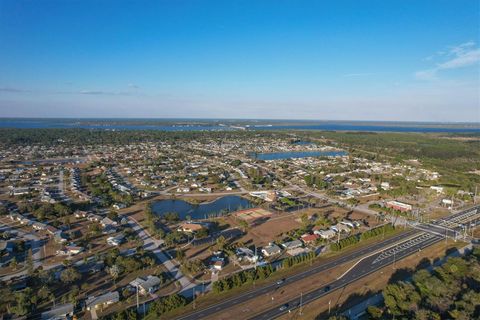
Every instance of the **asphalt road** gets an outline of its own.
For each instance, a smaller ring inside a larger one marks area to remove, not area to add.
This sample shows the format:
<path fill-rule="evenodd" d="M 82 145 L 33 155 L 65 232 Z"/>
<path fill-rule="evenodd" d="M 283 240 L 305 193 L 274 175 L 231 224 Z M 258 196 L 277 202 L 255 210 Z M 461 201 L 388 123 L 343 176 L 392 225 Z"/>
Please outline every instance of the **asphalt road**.
<path fill-rule="evenodd" d="M 309 292 L 302 296 L 302 306 L 329 293 L 339 289 L 351 283 L 399 260 L 426 248 L 444 239 L 438 233 L 438 225 L 442 222 L 436 222 L 433 226 L 425 224 L 420 225 L 426 230 L 431 230 L 431 233 L 413 229 L 388 239 L 341 256 L 334 260 L 320 265 L 315 266 L 301 273 L 296 274 L 289 277 L 279 286 L 275 283 L 262 286 L 208 307 L 178 318 L 180 320 L 187 320 L 199 319 L 209 317 L 216 313 L 273 291 L 279 288 L 292 283 L 351 261 L 358 260 L 354 267 L 340 278 L 328 284 L 323 285 L 314 291 Z M 290 311 L 299 308 L 300 304 L 300 296 L 288 302 L 288 307 L 284 310 L 280 310 L 278 306 L 252 318 L 253 319 L 272 319 Z M 442 220 L 461 220 L 465 213 L 473 210 L 480 211 L 479 207 L 462 211 Z"/>
<path fill-rule="evenodd" d="M 388 247 L 408 237 L 421 233 L 420 231 L 414 230 L 410 230 L 383 241 L 360 249 L 356 251 L 338 257 L 338 258 L 323 264 L 315 266 L 303 272 L 291 276 L 285 279 L 281 286 L 284 286 L 300 280 L 306 278 L 310 277 L 316 274 L 336 267 L 350 261 L 353 261 L 369 253 L 374 252 L 383 248 Z M 186 319 L 190 320 L 208 317 L 217 312 L 228 308 L 234 305 L 239 304 L 277 289 L 279 286 L 275 283 L 257 287 L 257 288 L 229 299 L 223 301 L 219 303 L 184 316 L 177 318 L 182 320 Z"/>

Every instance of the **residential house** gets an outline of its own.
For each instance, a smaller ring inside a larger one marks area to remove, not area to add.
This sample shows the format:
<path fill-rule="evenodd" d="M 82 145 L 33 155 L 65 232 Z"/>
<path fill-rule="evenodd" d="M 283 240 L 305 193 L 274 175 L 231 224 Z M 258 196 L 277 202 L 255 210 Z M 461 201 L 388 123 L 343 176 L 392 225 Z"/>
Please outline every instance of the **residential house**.
<path fill-rule="evenodd" d="M 98 215 L 91 213 L 92 214 L 88 214 L 87 219 L 88 220 L 94 222 L 98 222 L 102 220 L 102 217 Z"/>
<path fill-rule="evenodd" d="M 65 249 L 69 256 L 70 255 L 75 255 L 81 253 L 84 249 L 83 247 L 79 246 L 66 246 Z"/>
<path fill-rule="evenodd" d="M 238 261 L 246 261 L 252 263 L 258 261 L 259 257 L 251 250 L 247 248 L 243 247 L 236 249 L 236 256 Z"/>
<path fill-rule="evenodd" d="M 184 223 L 180 225 L 178 230 L 181 231 L 191 233 L 197 232 L 203 229 L 204 228 L 203 225 L 195 223 Z"/>
<path fill-rule="evenodd" d="M 114 246 L 118 246 L 122 244 L 125 240 L 125 238 L 123 234 L 121 234 L 107 238 L 107 244 Z"/>
<path fill-rule="evenodd" d="M 267 246 L 263 247 L 261 251 L 264 256 L 267 257 L 268 257 L 280 254 L 282 250 L 281 249 L 280 247 L 275 244 L 272 243 Z"/>
<path fill-rule="evenodd" d="M 102 295 L 98 296 L 97 297 L 93 296 L 88 297 L 85 303 L 87 310 L 96 309 L 102 309 L 107 306 L 111 304 L 115 303 L 119 301 L 119 293 L 116 291 L 112 291 L 114 292 L 109 292 Z"/>
<path fill-rule="evenodd" d="M 152 293 L 159 289 L 161 282 L 160 278 L 150 275 L 145 278 L 137 278 L 131 282 L 130 283 L 131 286 L 138 288 L 140 294 L 145 295 L 149 293 Z"/>
<path fill-rule="evenodd" d="M 336 232 L 330 229 L 326 230 L 315 230 L 314 233 L 315 234 L 319 235 L 322 239 L 331 239 L 335 237 L 336 233 Z"/>
<path fill-rule="evenodd" d="M 74 306 L 71 302 L 66 304 L 58 305 L 48 311 L 43 312 L 41 315 L 41 319 L 44 320 L 53 320 L 66 319 L 70 319 L 73 317 L 74 313 Z"/>
<path fill-rule="evenodd" d="M 284 249 L 289 250 L 297 248 L 304 246 L 303 245 L 302 241 L 298 240 L 292 240 L 294 241 L 285 242 L 282 244 L 281 245 Z"/>
<path fill-rule="evenodd" d="M 39 230 L 46 230 L 47 225 L 45 223 L 39 222 L 34 222 L 32 225 L 33 229 L 41 231 Z"/>
<path fill-rule="evenodd" d="M 84 218 L 88 216 L 88 212 L 79 210 L 76 210 L 74 214 L 75 217 L 78 218 Z"/>
<path fill-rule="evenodd" d="M 317 234 L 305 234 L 301 236 L 301 241 L 302 241 L 306 244 L 310 244 L 315 242 L 319 237 Z"/>
<path fill-rule="evenodd" d="M 116 226 L 117 224 L 117 222 L 116 222 L 111 219 L 107 217 L 103 218 L 100 222 L 100 224 L 101 224 L 103 228 L 105 228 L 109 226 Z"/>
<path fill-rule="evenodd" d="M 354 227 L 355 229 L 355 227 L 354 223 L 348 220 L 344 220 L 340 222 L 340 223 L 349 227 L 353 229 Z"/>
<path fill-rule="evenodd" d="M 122 203 L 116 203 L 118 204 L 114 204 L 112 207 L 116 210 L 119 210 L 127 207 L 126 206 L 126 205 Z"/>
<path fill-rule="evenodd" d="M 331 227 L 331 230 L 335 231 L 337 233 L 348 233 L 350 232 L 350 228 L 345 225 L 339 223 Z"/>
<path fill-rule="evenodd" d="M 225 263 L 223 258 L 222 258 L 212 261 L 211 266 L 214 270 L 221 271 L 223 269 L 224 263 Z"/>
<path fill-rule="evenodd" d="M 46 228 L 47 232 L 51 235 L 54 236 L 56 232 L 57 233 L 59 231 L 58 229 L 52 226 L 48 225 Z"/>
<path fill-rule="evenodd" d="M 68 241 L 68 237 L 61 231 L 58 231 L 54 234 L 54 238 L 55 242 L 60 243 L 64 243 Z"/>

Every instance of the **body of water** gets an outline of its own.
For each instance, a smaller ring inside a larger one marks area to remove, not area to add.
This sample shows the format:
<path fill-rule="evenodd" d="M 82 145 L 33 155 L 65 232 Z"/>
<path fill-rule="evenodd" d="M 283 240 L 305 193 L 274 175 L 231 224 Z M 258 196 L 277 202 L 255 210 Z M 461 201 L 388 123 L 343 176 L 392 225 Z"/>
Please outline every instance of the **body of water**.
<path fill-rule="evenodd" d="M 458 127 L 424 126 L 420 125 L 416 126 L 409 126 L 393 125 L 389 126 L 383 125 L 367 125 L 345 124 L 336 124 L 334 123 L 330 124 L 313 125 L 275 125 L 267 127 L 263 127 L 253 128 L 256 130 L 308 130 L 331 131 L 352 131 L 375 132 L 408 132 L 431 133 L 469 133 L 480 132 L 480 128 L 470 127 Z"/>
<path fill-rule="evenodd" d="M 316 157 L 329 157 L 344 156 L 348 154 L 347 152 L 343 151 L 294 151 L 292 152 L 286 152 L 264 153 L 252 153 L 249 155 L 253 158 L 260 160 L 278 160 L 295 158 Z"/>
<path fill-rule="evenodd" d="M 185 124 L 181 125 L 177 124 L 165 124 L 143 123 L 119 123 L 115 121 L 104 120 L 88 121 L 82 120 L 50 119 L 0 119 L 0 128 L 41 129 L 55 128 L 60 129 L 78 128 L 83 129 L 108 130 L 148 130 L 171 131 L 209 131 L 234 130 L 229 127 L 212 124 L 198 125 L 200 124 Z"/>
<path fill-rule="evenodd" d="M 285 121 L 281 124 L 272 120 L 272 124 L 264 125 L 256 125 L 247 127 L 244 123 L 236 123 L 231 120 L 206 119 L 202 120 L 188 119 L 109 119 L 105 118 L 97 119 L 55 119 L 47 118 L 43 119 L 23 118 L 0 118 L 0 128 L 75 128 L 92 129 L 115 130 L 150 130 L 173 131 L 210 131 L 233 130 L 243 128 L 247 130 L 313 130 L 336 131 L 359 131 L 382 132 L 445 132 L 458 133 L 462 132 L 467 133 L 480 132 L 480 124 L 472 124 L 416 123 L 397 123 L 385 124 L 385 122 L 372 122 L 364 123 L 327 121 L 316 124 L 304 124 L 300 121 Z"/>
<path fill-rule="evenodd" d="M 169 212 L 175 212 L 179 214 L 180 219 L 185 220 L 188 215 L 193 219 L 202 219 L 219 216 L 239 210 L 253 207 L 253 204 L 248 200 L 239 196 L 230 195 L 219 198 L 213 201 L 201 204 L 192 204 L 182 200 L 176 200 L 172 199 L 160 200 L 154 203 L 152 207 L 153 212 L 159 215 L 163 215 Z"/>

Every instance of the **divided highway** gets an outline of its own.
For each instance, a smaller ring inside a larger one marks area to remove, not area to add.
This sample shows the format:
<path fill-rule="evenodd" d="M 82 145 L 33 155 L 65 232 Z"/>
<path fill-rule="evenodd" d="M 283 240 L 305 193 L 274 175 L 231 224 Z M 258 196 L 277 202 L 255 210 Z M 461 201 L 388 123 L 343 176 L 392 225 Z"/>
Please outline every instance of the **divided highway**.
<path fill-rule="evenodd" d="M 313 267 L 303 272 L 288 277 L 280 286 L 285 286 L 305 278 L 311 277 L 319 273 L 352 261 L 357 261 L 353 268 L 347 272 L 340 278 L 330 283 L 324 285 L 318 289 L 307 293 L 302 298 L 302 304 L 304 305 L 333 291 L 337 290 L 403 258 L 422 250 L 443 239 L 437 230 L 452 221 L 458 224 L 480 217 L 480 206 L 460 212 L 431 224 L 421 224 L 421 230 L 413 229 L 377 243 L 343 255 L 331 261 Z M 179 320 L 189 320 L 207 318 L 218 312 L 239 304 L 243 303 L 274 290 L 279 287 L 275 282 L 257 288 L 208 307 L 177 318 Z M 251 318 L 254 319 L 273 319 L 300 306 L 300 296 L 288 302 L 288 307 L 281 310 L 278 306 Z"/>

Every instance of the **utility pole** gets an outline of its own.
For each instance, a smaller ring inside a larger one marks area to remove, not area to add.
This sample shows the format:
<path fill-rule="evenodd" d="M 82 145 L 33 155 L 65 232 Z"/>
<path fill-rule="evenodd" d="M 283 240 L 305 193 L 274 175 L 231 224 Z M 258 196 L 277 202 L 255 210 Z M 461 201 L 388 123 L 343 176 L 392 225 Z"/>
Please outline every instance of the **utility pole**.
<path fill-rule="evenodd" d="M 192 288 L 193 300 L 193 308 L 194 310 L 196 306 L 195 303 L 195 287 Z"/>
<path fill-rule="evenodd" d="M 302 302 L 303 297 L 303 293 L 301 291 L 300 298 L 300 303 L 299 314 L 301 317 L 302 313 L 302 304 L 303 300 Z"/>
<path fill-rule="evenodd" d="M 137 313 L 139 309 L 139 296 L 138 287 L 138 283 L 136 286 L 136 293 L 137 309 Z"/>
<path fill-rule="evenodd" d="M 447 228 L 445 225 L 445 245 L 447 246 L 448 245 L 447 240 L 448 239 L 447 236 Z"/>
<path fill-rule="evenodd" d="M 473 198 L 474 202 L 474 206 L 476 204 L 477 190 L 478 186 L 476 184 L 475 188 L 474 199 Z"/>

